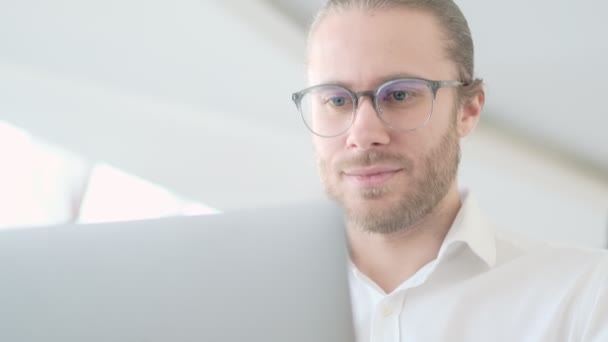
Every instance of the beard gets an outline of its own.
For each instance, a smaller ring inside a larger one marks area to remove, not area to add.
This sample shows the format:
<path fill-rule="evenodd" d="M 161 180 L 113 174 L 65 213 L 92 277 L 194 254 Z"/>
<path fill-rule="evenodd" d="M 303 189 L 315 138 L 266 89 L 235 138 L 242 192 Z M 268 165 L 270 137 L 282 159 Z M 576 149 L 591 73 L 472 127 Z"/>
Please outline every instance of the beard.
<path fill-rule="evenodd" d="M 322 183 L 328 196 L 337 202 L 344 208 L 346 222 L 349 227 L 372 233 L 391 234 L 413 228 L 419 222 L 433 212 L 448 192 L 456 177 L 460 158 L 460 146 L 454 122 L 442 137 L 438 145 L 431 149 L 421 160 L 422 169 L 418 178 L 412 178 L 411 184 L 406 187 L 398 188 L 389 184 L 382 187 L 362 189 L 354 196 L 347 196 L 336 187 L 337 182 L 331 182 L 331 172 L 328 163 L 317 156 L 317 165 Z M 363 167 L 381 163 L 400 166 L 403 172 L 413 177 L 414 165 L 413 161 L 402 156 L 379 151 L 367 151 L 351 157 L 336 164 L 335 170 L 341 170 L 347 167 Z M 383 207 L 372 206 L 371 202 L 379 200 L 395 192 L 399 192 L 397 200 L 389 202 Z"/>

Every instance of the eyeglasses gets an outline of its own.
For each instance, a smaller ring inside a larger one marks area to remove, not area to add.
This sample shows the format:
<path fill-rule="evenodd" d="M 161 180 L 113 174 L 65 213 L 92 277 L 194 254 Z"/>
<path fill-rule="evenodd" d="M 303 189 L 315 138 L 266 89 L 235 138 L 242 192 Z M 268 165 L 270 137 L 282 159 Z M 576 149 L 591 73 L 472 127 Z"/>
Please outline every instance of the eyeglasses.
<path fill-rule="evenodd" d="M 386 126 L 399 131 L 409 131 L 417 129 L 426 125 L 432 115 L 434 102 L 438 89 L 442 87 L 454 87 L 467 86 L 467 83 L 456 81 L 436 81 L 417 78 L 399 78 L 384 83 L 375 90 L 356 92 L 339 85 L 327 84 L 313 86 L 293 94 L 292 98 L 306 125 L 311 132 L 322 137 L 334 137 L 345 133 L 354 123 L 360 99 L 365 96 L 369 96 L 372 101 L 378 117 Z"/>

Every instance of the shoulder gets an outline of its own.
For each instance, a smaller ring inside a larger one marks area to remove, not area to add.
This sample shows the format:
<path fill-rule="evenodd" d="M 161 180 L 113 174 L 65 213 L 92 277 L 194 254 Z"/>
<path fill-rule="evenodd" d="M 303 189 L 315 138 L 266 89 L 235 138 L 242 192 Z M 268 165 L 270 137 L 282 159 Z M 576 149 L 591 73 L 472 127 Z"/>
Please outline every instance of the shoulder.
<path fill-rule="evenodd" d="M 511 270 L 510 274 L 517 274 L 517 279 L 526 284 L 527 288 L 538 289 L 537 296 L 541 297 L 545 295 L 551 298 L 554 303 L 568 303 L 566 313 L 571 319 L 577 335 L 581 337 L 580 341 L 608 341 L 608 311 L 608 251 L 600 249 L 587 248 L 556 243 L 531 240 L 521 236 L 499 233 L 496 237 L 496 243 L 497 261 L 494 269 L 498 272 L 502 269 Z"/>
<path fill-rule="evenodd" d="M 496 232 L 496 245 L 497 263 L 506 263 L 514 261 L 527 261 L 533 264 L 538 263 L 543 266 L 548 267 L 554 265 L 557 267 L 569 267 L 582 268 L 587 271 L 608 272 L 608 250 L 584 247 L 557 242 L 543 241 L 535 240 L 518 234 L 501 232 Z"/>

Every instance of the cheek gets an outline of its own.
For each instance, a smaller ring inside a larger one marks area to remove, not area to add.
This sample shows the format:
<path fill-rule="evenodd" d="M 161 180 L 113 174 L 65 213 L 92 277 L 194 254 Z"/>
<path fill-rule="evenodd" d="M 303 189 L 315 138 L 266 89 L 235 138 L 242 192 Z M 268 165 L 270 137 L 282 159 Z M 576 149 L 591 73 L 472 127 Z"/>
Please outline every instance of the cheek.
<path fill-rule="evenodd" d="M 433 112 L 431 119 L 428 126 L 432 128 L 435 132 L 433 133 L 441 132 L 445 132 L 448 128 L 454 124 L 456 118 L 455 105 L 450 97 L 446 96 L 443 98 L 438 98 L 435 100 Z M 437 94 L 440 95 L 441 93 Z"/>
<path fill-rule="evenodd" d="M 323 138 L 315 136 L 313 139 L 313 144 L 315 155 L 318 161 L 331 165 L 331 161 L 333 160 L 335 155 L 339 152 L 340 148 L 339 138 Z"/>
<path fill-rule="evenodd" d="M 421 129 L 405 133 L 392 139 L 393 144 L 390 151 L 396 155 L 404 159 L 404 163 L 408 162 L 411 169 L 406 174 L 417 177 L 424 171 L 422 167 L 424 158 L 432 148 L 434 143 L 434 136 L 439 134 L 435 130 L 434 126 L 428 125 Z"/>

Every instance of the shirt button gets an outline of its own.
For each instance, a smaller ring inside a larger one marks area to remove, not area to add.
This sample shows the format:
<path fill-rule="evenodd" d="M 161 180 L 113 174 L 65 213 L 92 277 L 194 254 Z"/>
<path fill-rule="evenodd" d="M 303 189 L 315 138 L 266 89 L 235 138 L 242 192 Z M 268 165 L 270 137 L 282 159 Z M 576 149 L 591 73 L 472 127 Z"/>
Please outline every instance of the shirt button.
<path fill-rule="evenodd" d="M 386 318 L 393 314 L 394 311 L 392 307 L 387 305 L 383 305 L 381 309 L 381 313 L 384 318 Z"/>

